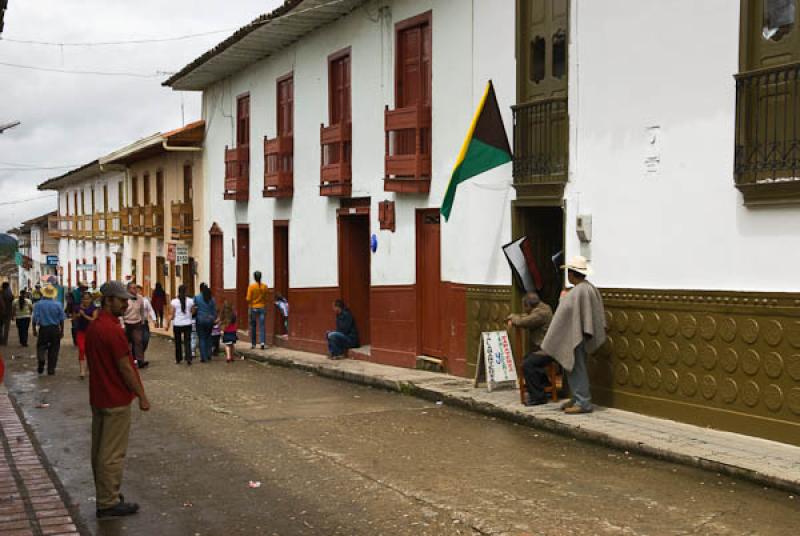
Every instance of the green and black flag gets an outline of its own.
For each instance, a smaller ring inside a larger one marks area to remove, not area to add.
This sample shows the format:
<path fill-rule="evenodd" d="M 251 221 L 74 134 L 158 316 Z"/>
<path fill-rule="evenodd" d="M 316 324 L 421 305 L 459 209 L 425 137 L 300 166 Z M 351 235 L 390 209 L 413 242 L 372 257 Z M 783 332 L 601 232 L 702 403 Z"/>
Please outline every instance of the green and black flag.
<path fill-rule="evenodd" d="M 441 213 L 445 219 L 449 219 L 458 185 L 472 177 L 508 162 L 512 160 L 512 155 L 492 83 L 489 81 L 485 91 L 474 116 L 460 153 L 455 165 L 441 208 Z"/>

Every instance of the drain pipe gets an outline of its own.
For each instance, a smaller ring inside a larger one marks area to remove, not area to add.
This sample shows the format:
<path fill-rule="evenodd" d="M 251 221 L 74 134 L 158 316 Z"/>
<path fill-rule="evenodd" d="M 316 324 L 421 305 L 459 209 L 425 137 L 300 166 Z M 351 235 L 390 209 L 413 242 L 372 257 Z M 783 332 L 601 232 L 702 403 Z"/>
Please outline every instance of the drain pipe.
<path fill-rule="evenodd" d="M 167 140 L 162 140 L 162 147 L 165 151 L 176 152 L 198 152 L 203 151 L 203 147 L 178 146 L 170 146 Z"/>

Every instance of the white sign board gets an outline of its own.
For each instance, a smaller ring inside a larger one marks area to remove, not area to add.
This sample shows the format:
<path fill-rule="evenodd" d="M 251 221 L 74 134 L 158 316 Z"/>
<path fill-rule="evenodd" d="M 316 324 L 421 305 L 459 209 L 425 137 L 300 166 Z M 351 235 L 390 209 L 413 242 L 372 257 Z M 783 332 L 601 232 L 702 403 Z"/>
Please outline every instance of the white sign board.
<path fill-rule="evenodd" d="M 477 386 L 482 376 L 481 372 L 485 372 L 485 377 L 489 393 L 499 384 L 505 384 L 512 383 L 518 387 L 518 380 L 516 367 L 507 331 L 482 332 L 476 364 L 475 386 Z"/>
<path fill-rule="evenodd" d="M 176 246 L 176 264 L 181 265 L 188 264 L 189 260 L 189 249 L 187 245 L 180 245 L 180 244 Z"/>

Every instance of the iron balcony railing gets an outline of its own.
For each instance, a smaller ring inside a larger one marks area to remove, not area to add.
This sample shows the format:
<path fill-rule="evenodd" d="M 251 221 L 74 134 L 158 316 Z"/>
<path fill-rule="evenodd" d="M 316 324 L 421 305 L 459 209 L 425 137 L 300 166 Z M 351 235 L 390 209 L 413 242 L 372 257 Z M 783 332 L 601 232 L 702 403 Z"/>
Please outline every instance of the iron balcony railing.
<path fill-rule="evenodd" d="M 800 62 L 736 74 L 736 138 L 734 172 L 736 185 L 742 187 L 771 185 L 775 184 L 800 183 Z"/>
<path fill-rule="evenodd" d="M 516 184 L 537 183 L 566 182 L 568 166 L 568 102 L 566 97 L 553 97 L 513 106 L 514 140 L 513 177 Z"/>

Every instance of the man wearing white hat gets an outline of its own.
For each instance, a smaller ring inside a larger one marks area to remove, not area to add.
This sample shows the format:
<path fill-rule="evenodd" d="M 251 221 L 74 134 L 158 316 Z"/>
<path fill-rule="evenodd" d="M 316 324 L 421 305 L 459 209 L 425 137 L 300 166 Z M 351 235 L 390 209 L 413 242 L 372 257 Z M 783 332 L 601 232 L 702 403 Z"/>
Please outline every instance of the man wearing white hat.
<path fill-rule="evenodd" d="M 561 299 L 548 331 L 541 345 L 544 352 L 558 361 L 567 371 L 568 382 L 573 397 L 561 406 L 565 413 L 572 414 L 588 413 L 592 411 L 592 405 L 586 361 L 587 355 L 596 352 L 606 340 L 605 315 L 601 294 L 598 289 L 585 278 L 592 273 L 586 258 L 581 256 L 574 256 L 562 267 L 567 269 L 568 280 L 574 287 Z"/>

